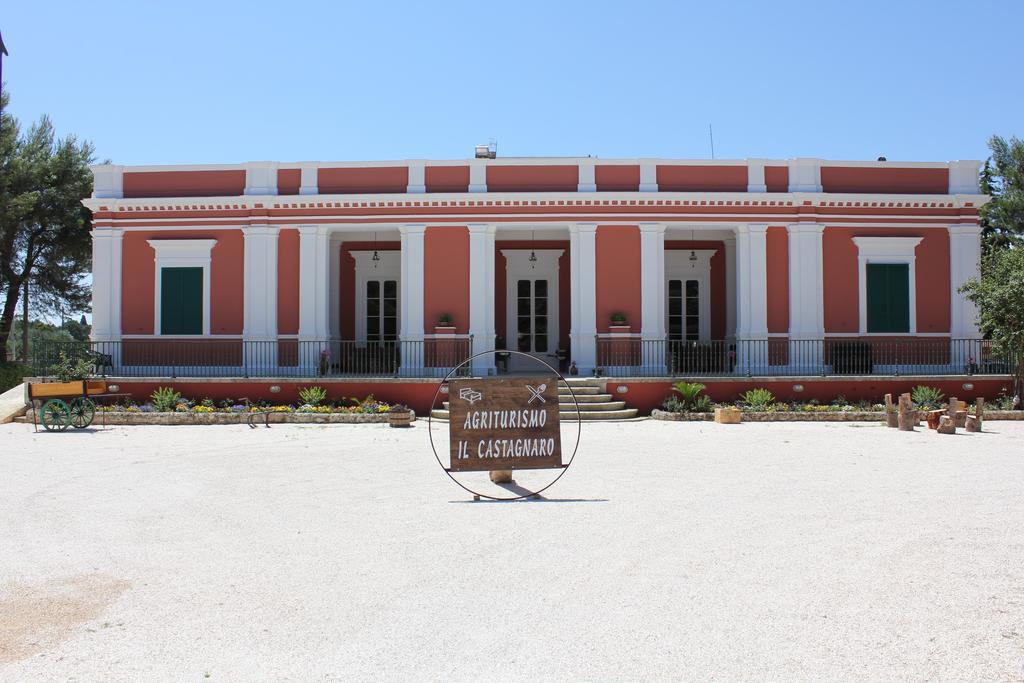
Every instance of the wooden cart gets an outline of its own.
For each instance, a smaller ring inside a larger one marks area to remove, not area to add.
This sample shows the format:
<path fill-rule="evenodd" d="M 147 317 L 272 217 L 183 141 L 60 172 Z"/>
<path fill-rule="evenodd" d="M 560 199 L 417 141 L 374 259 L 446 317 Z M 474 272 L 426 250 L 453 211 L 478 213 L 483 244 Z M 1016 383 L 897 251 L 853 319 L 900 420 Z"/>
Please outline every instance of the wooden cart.
<path fill-rule="evenodd" d="M 102 380 L 76 380 L 68 382 L 45 382 L 28 384 L 28 398 L 33 407 L 33 421 L 35 426 L 37 414 L 46 431 L 63 431 L 69 428 L 84 429 L 92 424 L 96 410 L 95 401 L 89 397 L 107 393 L 107 382 Z"/>

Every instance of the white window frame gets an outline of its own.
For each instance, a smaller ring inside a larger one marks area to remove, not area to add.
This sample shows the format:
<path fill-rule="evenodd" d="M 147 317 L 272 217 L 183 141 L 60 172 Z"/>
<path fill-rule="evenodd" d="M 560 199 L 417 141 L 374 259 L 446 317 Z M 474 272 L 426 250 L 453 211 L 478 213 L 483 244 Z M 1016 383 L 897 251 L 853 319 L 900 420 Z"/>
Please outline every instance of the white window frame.
<path fill-rule="evenodd" d="M 401 299 L 401 252 L 396 250 L 378 250 L 379 261 L 373 262 L 373 250 L 349 251 L 355 262 L 355 339 L 361 347 L 366 344 L 366 283 L 371 280 L 395 280 L 397 287 L 396 297 L 397 311 L 397 332 L 399 340 L 402 334 Z"/>
<path fill-rule="evenodd" d="M 172 337 L 195 337 L 210 336 L 211 302 L 211 287 L 210 274 L 212 249 L 217 243 L 217 239 L 155 239 L 146 241 L 154 249 L 155 257 L 154 322 L 154 335 L 164 336 L 162 332 L 161 300 L 162 292 L 162 268 L 201 267 L 203 272 L 202 291 L 202 333 L 194 335 L 166 335 Z"/>
<path fill-rule="evenodd" d="M 684 284 L 684 322 L 685 320 L 685 281 L 694 280 L 698 282 L 699 316 L 699 342 L 710 342 L 710 261 L 718 249 L 665 249 L 664 308 L 665 314 L 664 327 L 666 339 L 669 332 L 669 281 L 674 280 L 681 280 Z M 697 258 L 696 262 L 692 262 L 688 259 L 692 250 Z M 685 339 L 685 322 L 683 335 Z"/>
<path fill-rule="evenodd" d="M 860 336 L 876 336 L 880 337 L 899 336 L 915 336 L 917 332 L 916 287 L 916 248 L 922 241 L 923 237 L 852 237 L 858 251 L 859 331 Z M 868 264 L 908 264 L 909 324 L 909 331 L 905 333 L 867 332 L 867 299 L 866 268 Z"/>

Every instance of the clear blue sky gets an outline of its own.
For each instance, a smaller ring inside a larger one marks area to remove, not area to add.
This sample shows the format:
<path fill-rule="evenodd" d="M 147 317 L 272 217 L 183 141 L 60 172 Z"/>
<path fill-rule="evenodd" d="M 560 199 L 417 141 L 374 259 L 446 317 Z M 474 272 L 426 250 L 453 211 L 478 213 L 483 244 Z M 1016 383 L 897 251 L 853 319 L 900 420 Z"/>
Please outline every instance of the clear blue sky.
<path fill-rule="evenodd" d="M 571 2 L 281 2 L 53 2 L 8 0 L 0 13 L 0 28 L 11 55 L 4 60 L 4 78 L 12 97 L 11 111 L 25 123 L 47 112 L 62 134 L 73 132 L 96 143 L 97 157 L 127 164 L 468 157 L 474 144 L 496 138 L 501 156 L 561 155 L 709 157 L 708 124 L 712 122 L 718 158 L 814 156 L 837 159 L 943 160 L 987 157 L 986 140 L 991 134 L 1024 135 L 1020 42 L 1024 1 L 900 2 Z"/>

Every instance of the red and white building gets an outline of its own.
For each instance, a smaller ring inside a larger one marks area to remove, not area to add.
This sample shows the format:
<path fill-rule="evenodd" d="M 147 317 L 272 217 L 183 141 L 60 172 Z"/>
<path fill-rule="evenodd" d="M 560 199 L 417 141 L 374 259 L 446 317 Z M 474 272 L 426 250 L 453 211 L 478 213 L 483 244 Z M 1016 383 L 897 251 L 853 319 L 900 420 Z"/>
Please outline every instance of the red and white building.
<path fill-rule="evenodd" d="M 354 393 L 369 387 L 379 396 L 418 404 L 433 391 L 433 378 L 470 352 L 509 347 L 607 377 L 609 386 L 645 410 L 664 397 L 670 376 L 702 376 L 719 398 L 753 385 L 772 386 L 783 397 L 800 385 L 811 394 L 875 395 L 887 376 L 938 376 L 961 387 L 961 376 L 984 372 L 987 352 L 979 339 L 974 310 L 957 289 L 979 271 L 979 209 L 989 198 L 978 191 L 979 161 L 937 163 L 828 161 L 813 158 L 724 160 L 602 159 L 588 157 L 285 163 L 185 166 L 95 166 L 95 194 L 84 202 L 93 213 L 93 339 L 107 350 L 111 374 L 142 391 L 172 378 L 202 395 L 260 393 L 272 384 L 288 395 L 314 377 Z M 496 366 L 493 358 L 477 363 L 474 372 L 491 373 L 520 370 L 516 357 Z M 1005 382 L 996 376 L 971 382 Z"/>

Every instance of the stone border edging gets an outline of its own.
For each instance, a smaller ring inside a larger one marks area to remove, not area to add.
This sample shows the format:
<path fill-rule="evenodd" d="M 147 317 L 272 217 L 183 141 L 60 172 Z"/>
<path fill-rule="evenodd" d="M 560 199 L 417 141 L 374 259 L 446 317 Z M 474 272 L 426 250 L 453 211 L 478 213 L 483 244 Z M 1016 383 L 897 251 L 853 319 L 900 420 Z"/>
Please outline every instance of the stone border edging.
<path fill-rule="evenodd" d="M 885 422 L 885 413 L 881 411 L 839 411 L 817 412 L 794 412 L 742 412 L 742 420 L 746 422 L 796 422 L 800 421 L 815 422 Z M 656 409 L 651 414 L 651 419 L 666 421 L 713 421 L 714 413 L 672 413 Z M 1005 420 L 1024 421 L 1024 411 L 1007 411 L 986 410 L 983 419 L 996 421 Z"/>
<path fill-rule="evenodd" d="M 246 412 L 234 413 L 157 413 L 109 412 L 105 415 L 105 425 L 110 426 L 153 425 L 223 425 L 246 424 L 251 413 Z M 270 424 L 351 424 L 388 423 L 388 413 L 304 413 L 270 412 L 268 416 Z M 104 426 L 104 415 L 97 412 L 92 427 Z M 264 425 L 264 414 L 255 412 L 254 422 L 257 426 Z M 32 416 L 29 414 L 16 420 L 27 423 L 32 423 Z M 412 421 L 416 421 L 416 416 L 413 411 Z"/>

